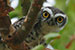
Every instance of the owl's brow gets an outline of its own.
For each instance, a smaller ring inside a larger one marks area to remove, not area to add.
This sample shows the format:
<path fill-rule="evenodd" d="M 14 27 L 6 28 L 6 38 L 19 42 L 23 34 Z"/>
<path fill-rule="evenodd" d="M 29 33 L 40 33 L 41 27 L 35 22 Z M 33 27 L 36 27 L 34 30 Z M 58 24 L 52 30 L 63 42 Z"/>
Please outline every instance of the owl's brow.
<path fill-rule="evenodd" d="M 60 9 L 53 7 L 45 7 L 51 9 L 54 15 L 58 13 L 60 13 L 64 14 L 65 13 L 60 10 Z"/>

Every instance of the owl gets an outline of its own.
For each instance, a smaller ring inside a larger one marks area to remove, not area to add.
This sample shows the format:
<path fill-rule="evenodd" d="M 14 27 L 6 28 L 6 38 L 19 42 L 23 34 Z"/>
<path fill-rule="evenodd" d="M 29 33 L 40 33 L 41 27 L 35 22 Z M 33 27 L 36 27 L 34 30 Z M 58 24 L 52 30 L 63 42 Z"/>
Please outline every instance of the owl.
<path fill-rule="evenodd" d="M 38 45 L 39 44 L 43 44 L 44 46 L 48 45 L 45 43 L 45 39 L 44 41 L 43 36 L 51 32 L 58 32 L 63 29 L 66 24 L 68 20 L 68 18 L 65 13 L 58 9 L 59 8 L 52 7 L 46 6 L 48 7 L 42 7 L 39 13 L 38 12 L 38 17 L 36 22 L 32 30 L 27 36 L 25 39 L 25 43 L 31 48 L 32 48 Z M 18 21 L 13 24 L 13 25 L 16 29 L 17 30 L 21 27 L 24 21 L 25 17 L 22 18 L 18 20 Z"/>
<path fill-rule="evenodd" d="M 25 40 L 24 40 L 27 45 L 28 45 L 28 49 L 30 49 L 40 44 L 43 44 L 46 48 L 47 45 L 45 41 L 45 39 L 43 39 L 44 36 L 49 33 L 54 32 L 58 32 L 64 28 L 68 20 L 68 18 L 66 14 L 57 8 L 48 6 L 46 7 L 42 7 L 39 13 L 38 12 L 38 17 L 35 24 L 34 25 L 30 33 L 26 36 Z M 16 30 L 20 29 L 20 28 L 24 22 L 25 16 L 21 18 L 12 25 L 14 26 Z"/>

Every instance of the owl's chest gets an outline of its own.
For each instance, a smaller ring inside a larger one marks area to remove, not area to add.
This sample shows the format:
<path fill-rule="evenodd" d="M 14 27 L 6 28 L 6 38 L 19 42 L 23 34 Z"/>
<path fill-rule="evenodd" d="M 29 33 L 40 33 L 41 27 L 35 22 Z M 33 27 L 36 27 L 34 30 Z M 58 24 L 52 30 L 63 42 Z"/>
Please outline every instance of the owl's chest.
<path fill-rule="evenodd" d="M 41 34 L 34 32 L 33 32 L 32 36 L 30 32 L 29 34 L 26 38 L 25 41 L 28 46 L 32 48 L 39 44 L 41 40 L 42 36 L 43 38 L 42 34 Z M 29 35 L 30 35 L 30 36 L 29 37 Z"/>
<path fill-rule="evenodd" d="M 40 42 L 44 35 L 45 35 L 51 32 L 56 32 L 58 30 L 56 26 L 50 26 L 46 23 L 41 23 L 41 27 L 40 25 L 39 28 L 37 24 L 36 28 L 33 29 L 27 36 L 25 40 L 25 41 L 29 46 L 33 46 L 33 47 L 37 45 L 39 44 L 37 43 L 41 43 Z"/>
<path fill-rule="evenodd" d="M 58 32 L 59 30 L 60 29 L 56 26 L 50 26 L 46 23 L 42 23 L 41 26 L 42 24 L 41 30 L 43 34 L 47 34 L 53 32 Z"/>

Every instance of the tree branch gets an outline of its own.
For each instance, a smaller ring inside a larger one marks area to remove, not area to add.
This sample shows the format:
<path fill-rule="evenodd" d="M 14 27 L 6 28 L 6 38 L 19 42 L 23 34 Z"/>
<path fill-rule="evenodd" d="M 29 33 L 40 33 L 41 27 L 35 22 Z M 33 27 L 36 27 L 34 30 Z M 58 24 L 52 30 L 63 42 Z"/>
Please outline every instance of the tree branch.
<path fill-rule="evenodd" d="M 0 32 L 1 32 L 3 36 L 9 34 L 10 30 L 11 20 L 10 22 L 10 17 L 8 15 L 9 12 L 13 10 L 13 8 L 11 8 L 11 7 L 7 5 L 6 0 L 0 0 Z"/>
<path fill-rule="evenodd" d="M 8 45 L 9 46 L 12 48 L 14 47 L 12 46 L 17 46 L 22 43 L 28 34 L 32 29 L 34 24 L 36 21 L 39 10 L 40 12 L 40 8 L 41 8 L 44 1 L 44 0 L 39 1 L 41 0 L 33 0 L 33 1 L 28 12 L 25 20 L 24 21 L 23 25 L 22 26 L 18 31 L 14 32 L 14 36 L 13 34 L 11 38 L 7 38 L 4 42 L 6 42 Z M 30 1 L 28 0 L 25 2 Z M 26 13 L 25 12 L 25 14 L 26 14 Z"/>
<path fill-rule="evenodd" d="M 10 40 L 7 40 L 7 44 L 9 42 L 11 42 L 16 45 L 17 43 L 19 43 L 23 42 L 23 41 L 31 30 L 33 26 L 36 21 L 38 12 L 39 12 L 42 5 L 44 1 L 44 0 L 39 1 L 41 0 L 34 0 L 32 4 L 31 5 L 29 12 L 28 10 L 27 18 L 28 16 L 27 21 L 25 18 L 24 23 L 21 28 L 17 31 L 15 35 L 8 39 Z M 17 41 L 15 40 L 19 40 Z M 14 43 L 16 42 L 16 44 Z M 35 14 L 35 12 L 36 12 L 36 13 Z"/>
<path fill-rule="evenodd" d="M 28 12 L 29 8 L 31 4 L 30 0 L 22 0 L 21 3 L 23 15 L 26 16 Z"/>

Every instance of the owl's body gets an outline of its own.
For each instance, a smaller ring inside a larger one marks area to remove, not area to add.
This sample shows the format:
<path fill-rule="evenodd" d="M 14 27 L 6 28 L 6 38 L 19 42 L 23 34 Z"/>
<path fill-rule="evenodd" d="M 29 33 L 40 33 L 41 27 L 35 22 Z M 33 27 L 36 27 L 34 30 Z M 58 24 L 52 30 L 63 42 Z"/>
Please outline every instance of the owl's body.
<path fill-rule="evenodd" d="M 40 30 L 41 26 L 41 23 L 39 22 L 37 22 L 34 26 L 32 30 L 27 36 L 25 39 L 26 44 L 30 47 L 32 48 L 33 47 L 37 45 L 38 45 L 39 41 L 40 40 L 42 40 L 39 38 L 43 37 L 41 33 L 40 35 L 41 31 L 41 28 Z M 14 22 L 13 26 L 17 29 L 19 29 L 23 23 L 23 22 L 25 18 L 26 17 L 24 17 L 20 19 L 16 22 L 17 24 L 17 26 Z M 20 21 L 20 22 L 19 23 L 19 21 Z M 22 22 L 22 23 L 21 24 L 21 22 Z"/>
<path fill-rule="evenodd" d="M 65 25 L 67 22 L 67 16 L 60 10 L 56 8 L 52 7 L 43 7 L 38 14 L 38 17 L 35 24 L 34 25 L 34 26 L 29 34 L 26 36 L 25 41 L 25 42 L 28 46 L 28 47 L 32 48 L 38 45 L 39 44 L 44 44 L 42 45 L 47 46 L 46 42 L 45 44 L 45 38 L 44 40 L 43 36 L 51 32 L 58 32 L 63 29 Z M 20 28 L 22 25 L 24 21 L 25 17 L 22 17 L 22 18 L 15 22 L 13 25 L 14 26 L 16 30 L 20 29 Z"/>
<path fill-rule="evenodd" d="M 32 48 L 38 45 L 38 44 L 42 44 L 46 45 L 45 40 L 44 42 L 43 36 L 51 32 L 58 32 L 64 28 L 64 27 L 67 22 L 67 16 L 60 10 L 56 8 L 52 7 L 46 7 L 42 8 L 38 15 L 38 18 L 32 30 L 27 36 L 25 39 L 26 44 L 30 47 Z M 13 25 L 16 29 L 16 30 L 20 28 L 23 23 L 23 22 L 25 18 L 25 17 L 22 18 L 18 20 L 18 21 L 13 24 Z"/>

